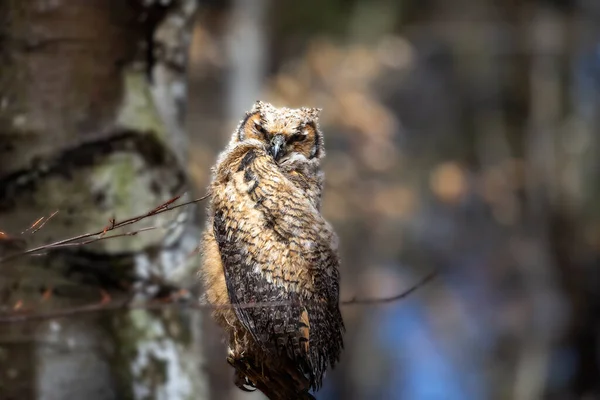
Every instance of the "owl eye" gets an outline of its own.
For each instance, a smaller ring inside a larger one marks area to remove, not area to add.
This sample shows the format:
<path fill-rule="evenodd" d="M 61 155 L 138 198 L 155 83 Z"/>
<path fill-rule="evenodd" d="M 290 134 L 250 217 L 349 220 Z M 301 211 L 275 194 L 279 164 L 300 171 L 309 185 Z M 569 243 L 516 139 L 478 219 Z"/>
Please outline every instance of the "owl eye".
<path fill-rule="evenodd" d="M 266 138 L 267 138 L 267 131 L 265 130 L 263 126 L 258 123 L 255 123 L 254 125 L 255 129 L 259 132 Z"/>
<path fill-rule="evenodd" d="M 288 142 L 291 143 L 300 142 L 304 141 L 307 137 L 307 135 L 303 133 L 297 133 L 293 135 L 292 135 Z"/>

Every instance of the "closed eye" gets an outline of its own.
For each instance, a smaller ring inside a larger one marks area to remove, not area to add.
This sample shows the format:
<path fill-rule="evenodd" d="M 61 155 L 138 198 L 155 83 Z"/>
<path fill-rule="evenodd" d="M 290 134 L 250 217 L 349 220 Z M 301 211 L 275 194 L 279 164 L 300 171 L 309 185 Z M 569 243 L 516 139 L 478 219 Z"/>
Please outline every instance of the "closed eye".
<path fill-rule="evenodd" d="M 302 142 L 303 141 L 307 138 L 307 136 L 306 134 L 298 133 L 293 135 L 288 139 L 288 143 Z"/>
<path fill-rule="evenodd" d="M 265 139 L 268 139 L 267 131 L 265 130 L 263 126 L 257 123 L 255 123 L 255 129 L 262 134 Z"/>

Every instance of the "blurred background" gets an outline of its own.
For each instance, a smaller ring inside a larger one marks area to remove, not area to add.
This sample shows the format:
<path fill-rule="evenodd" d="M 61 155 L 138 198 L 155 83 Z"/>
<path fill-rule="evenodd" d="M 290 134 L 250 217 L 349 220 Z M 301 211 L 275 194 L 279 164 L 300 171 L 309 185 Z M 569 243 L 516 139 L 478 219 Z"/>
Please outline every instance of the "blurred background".
<path fill-rule="evenodd" d="M 181 192 L 203 194 L 210 178 L 210 169 L 244 112 L 259 98 L 281 107 L 322 107 L 321 125 L 326 139 L 324 214 L 337 229 L 342 247 L 342 298 L 391 296 L 404 291 L 435 269 L 440 276 L 405 299 L 385 305 L 347 306 L 342 309 L 347 328 L 342 362 L 328 377 L 318 399 L 516 399 L 600 399 L 600 211 L 600 140 L 597 133 L 600 110 L 600 2 L 589 0 L 328 0 L 132 1 L 94 0 L 72 11 L 77 0 L 23 1 L 36 9 L 25 13 L 15 1 L 5 0 L 0 12 L 4 17 L 4 55 L 17 52 L 6 64 L 27 66 L 31 74 L 14 93 L 28 92 L 30 108 L 0 104 L 0 150 L 0 225 L 8 248 L 11 229 L 28 247 L 103 227 L 115 211 L 120 219 L 139 214 Z M 262 399 L 260 393 L 248 394 L 235 389 L 219 331 L 204 310 L 112 311 L 101 315 L 0 323 L 0 398 Z M 84 284 L 110 293 L 113 300 L 125 296 L 154 300 L 163 283 L 198 291 L 191 282 L 199 258 L 184 256 L 194 249 L 204 212 L 202 204 L 191 212 L 165 215 L 160 235 L 146 239 L 120 238 L 83 248 L 50 251 L 43 257 L 3 265 L 0 289 L 0 315 L 14 315 L 25 295 L 31 310 L 62 309 L 91 301 L 73 288 Z M 10 35 L 52 35 L 53 29 L 88 38 L 84 53 L 104 58 L 120 49 L 110 62 L 116 73 L 76 72 L 90 60 L 64 57 L 64 48 L 32 61 L 35 50 L 16 49 Z M 22 188 L 34 169 L 39 171 L 38 157 L 47 157 L 46 170 L 74 163 L 76 185 L 51 182 Z M 153 131 L 173 155 L 127 144 L 122 127 L 134 132 Z M 20 234 L 33 220 L 73 204 L 73 214 L 61 212 L 34 237 Z M 37 100 L 36 89 L 54 82 L 59 93 L 93 92 L 63 100 Z M 101 146 L 104 166 L 100 174 L 81 147 L 89 143 L 125 143 Z M 53 286 L 52 306 L 42 306 L 50 285 L 29 281 L 49 276 L 62 282 Z M 16 75 L 2 65 L 0 89 L 13 88 Z M 60 27 L 49 22 L 53 14 L 67 7 Z M 129 177 L 114 159 L 137 168 Z M 62 27 L 81 20 L 94 22 L 72 30 Z M 132 149 L 146 161 L 122 159 Z M 123 82 L 113 93 L 107 82 Z M 68 198 L 47 195 L 68 190 Z M 73 196 L 73 186 L 86 195 Z M 185 174 L 187 183 L 173 184 Z M 98 217 L 88 215 L 100 207 Z"/>

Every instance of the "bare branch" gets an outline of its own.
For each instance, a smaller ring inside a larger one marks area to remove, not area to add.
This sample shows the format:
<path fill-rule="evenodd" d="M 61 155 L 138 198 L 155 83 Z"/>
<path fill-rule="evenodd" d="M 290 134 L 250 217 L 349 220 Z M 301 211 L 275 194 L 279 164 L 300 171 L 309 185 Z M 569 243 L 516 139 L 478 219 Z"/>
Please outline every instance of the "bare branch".
<path fill-rule="evenodd" d="M 87 245 L 96 242 L 104 240 L 116 238 L 121 237 L 134 236 L 142 232 L 153 230 L 157 229 L 156 225 L 151 227 L 142 228 L 136 231 L 129 232 L 107 236 L 101 236 L 96 238 L 90 239 L 83 241 L 78 241 L 54 245 L 50 248 L 59 248 L 66 247 Z"/>
<path fill-rule="evenodd" d="M 113 218 L 109 221 L 111 223 L 101 230 L 96 232 L 84 234 L 40 246 L 10 255 L 0 259 L 0 265 L 10 260 L 24 256 L 60 247 L 65 247 L 68 245 L 82 245 L 92 243 L 102 238 L 108 232 L 129 225 L 133 224 L 143 219 L 169 211 L 205 200 L 211 194 L 207 194 L 199 198 L 177 205 L 171 205 L 181 197 L 181 195 L 175 197 L 160 205 L 147 213 L 118 222 Z M 114 237 L 132 235 L 143 230 L 140 230 L 134 233 L 115 235 L 109 237 Z M 81 242 L 82 239 L 90 238 L 98 235 L 98 238 L 88 241 Z M 46 221 L 46 222 L 57 213 L 55 211 Z M 38 224 L 40 220 L 33 224 L 34 226 Z"/>
<path fill-rule="evenodd" d="M 130 304 L 129 299 L 120 301 L 107 301 L 107 294 L 102 291 L 102 298 L 100 302 L 91 305 L 66 309 L 57 311 L 33 314 L 23 313 L 16 313 L 4 316 L 0 316 L 0 324 L 24 321 L 41 320 L 53 318 L 61 318 L 96 312 L 124 310 L 159 310 L 168 308 L 195 309 L 199 310 L 206 309 L 254 308 L 263 307 L 273 307 L 288 306 L 294 304 L 290 302 L 261 302 L 241 304 L 212 305 L 204 302 L 187 300 L 183 302 L 154 300 L 150 302 L 138 304 Z M 384 304 L 398 301 L 408 296 L 432 280 L 438 275 L 438 271 L 432 271 L 407 290 L 401 293 L 392 296 L 375 298 L 362 298 L 354 297 L 350 299 L 341 301 L 340 305 L 347 306 Z M 185 289 L 180 289 L 180 292 L 186 292 Z"/>
<path fill-rule="evenodd" d="M 289 306 L 292 302 L 264 302 L 241 304 L 214 305 L 192 300 L 188 297 L 185 301 L 179 301 L 182 293 L 189 294 L 184 288 L 175 288 L 170 291 L 179 293 L 172 296 L 170 300 L 155 300 L 138 304 L 131 304 L 130 299 L 118 301 L 112 300 L 105 291 L 101 291 L 101 300 L 94 304 L 55 311 L 42 313 L 32 314 L 29 309 L 22 308 L 22 302 L 18 302 L 9 315 L 0 316 L 0 323 L 6 323 L 67 317 L 94 312 L 106 311 L 142 309 L 147 310 L 157 310 L 176 307 L 186 309 L 247 308 Z M 205 200 L 211 194 L 207 194 L 199 198 L 177 205 L 173 205 L 182 195 L 173 198 L 144 214 L 117 222 L 115 218 L 111 218 L 108 225 L 99 231 L 80 235 L 23 251 L 0 259 L 0 264 L 12 259 L 27 255 L 35 255 L 46 250 L 65 247 L 86 245 L 102 240 L 135 235 L 140 232 L 156 229 L 158 227 L 147 227 L 136 231 L 106 236 L 106 233 L 122 227 L 133 224 L 143 219 Z M 420 288 L 437 276 L 438 272 L 434 270 L 406 291 L 392 296 L 375 298 L 361 298 L 355 297 L 340 302 L 341 306 L 358 305 L 385 304 L 401 300 Z M 38 230 L 59 211 L 57 211 L 48 217 L 36 230 Z M 44 219 L 40 217 L 28 230 L 35 228 Z M 191 256 L 195 253 L 196 249 L 189 255 Z"/>
<path fill-rule="evenodd" d="M 415 284 L 405 291 L 396 295 L 388 297 L 376 298 L 354 298 L 347 300 L 341 302 L 341 305 L 361 305 L 378 304 L 395 302 L 405 298 L 431 281 L 438 275 L 438 271 L 434 270 L 428 274 Z"/>

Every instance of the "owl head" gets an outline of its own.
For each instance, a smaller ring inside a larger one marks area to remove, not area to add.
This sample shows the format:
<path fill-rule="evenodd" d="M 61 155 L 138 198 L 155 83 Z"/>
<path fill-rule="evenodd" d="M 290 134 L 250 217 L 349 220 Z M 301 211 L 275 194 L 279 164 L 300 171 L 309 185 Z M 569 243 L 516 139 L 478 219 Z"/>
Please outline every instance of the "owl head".
<path fill-rule="evenodd" d="M 252 139 L 262 142 L 275 161 L 279 163 L 293 156 L 303 156 L 308 160 L 318 160 L 324 156 L 324 146 L 323 135 L 319 128 L 318 120 L 321 109 L 317 108 L 306 108 L 292 109 L 284 107 L 277 108 L 267 102 L 257 101 L 246 115 L 238 127 L 232 138 L 232 142 L 237 143 Z"/>

